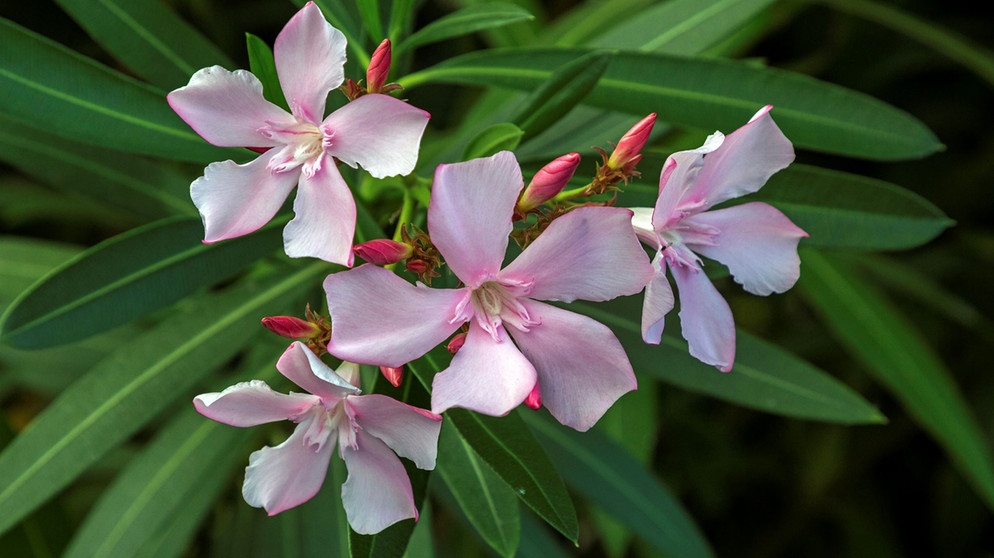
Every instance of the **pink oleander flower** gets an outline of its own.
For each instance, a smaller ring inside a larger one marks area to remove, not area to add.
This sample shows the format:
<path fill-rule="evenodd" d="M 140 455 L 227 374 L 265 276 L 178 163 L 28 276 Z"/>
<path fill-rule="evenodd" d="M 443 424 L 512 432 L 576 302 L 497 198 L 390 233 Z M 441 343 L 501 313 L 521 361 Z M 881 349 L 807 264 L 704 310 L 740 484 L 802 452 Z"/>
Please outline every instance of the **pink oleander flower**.
<path fill-rule="evenodd" d="M 349 473 L 342 489 L 342 498 L 349 524 L 358 534 L 376 533 L 398 521 L 418 516 L 409 478 L 398 455 L 408 458 L 420 469 L 434 469 L 441 417 L 379 394 L 361 395 L 358 387 L 359 366 L 346 361 L 335 373 L 301 342 L 294 342 L 279 359 L 277 367 L 282 374 L 309 393 L 277 393 L 261 380 L 239 383 L 220 392 L 199 395 L 194 400 L 195 409 L 206 417 L 232 426 L 245 427 L 282 420 L 292 421 L 298 424 L 289 438 L 277 447 L 265 447 L 251 454 L 243 486 L 243 495 L 247 503 L 274 515 L 309 500 L 318 492 L 324 480 L 332 451 L 336 445 Z"/>
<path fill-rule="evenodd" d="M 607 207 L 580 207 L 557 219 L 509 265 L 501 269 L 512 226 L 512 215 L 523 181 L 517 161 L 509 151 L 487 158 L 437 167 L 427 216 L 430 238 L 464 288 L 438 289 L 411 284 L 389 271 L 369 264 L 330 275 L 325 281 L 334 331 L 328 351 L 345 360 L 395 367 L 422 356 L 468 322 L 468 334 L 447 369 L 434 376 L 431 409 L 438 414 L 452 407 L 462 407 L 490 415 L 502 416 L 523 402 L 539 383 L 542 402 L 561 423 L 581 431 L 590 428 L 621 395 L 637 387 L 632 368 L 618 340 L 608 328 L 590 318 L 539 301 L 607 300 L 640 291 L 651 275 L 648 259 L 631 230 L 629 209 Z"/>
<path fill-rule="evenodd" d="M 800 262 L 797 252 L 799 239 L 809 236 L 778 210 L 766 203 L 752 202 L 716 210 L 710 208 L 724 201 L 758 191 L 773 174 L 789 165 L 794 159 L 793 147 L 768 114 L 772 106 L 766 106 L 755 114 L 748 123 L 726 137 L 719 132 L 709 136 L 702 147 L 672 154 L 666 161 L 660 178 L 659 195 L 654 208 L 634 208 L 633 226 L 639 238 L 656 252 L 652 262 L 653 276 L 646 284 L 642 320 L 642 335 L 646 343 L 659 344 L 664 325 L 664 316 L 674 307 L 674 296 L 666 275 L 666 268 L 672 274 L 678 288 L 681 309 L 679 313 L 683 336 L 688 342 L 691 355 L 726 372 L 732 369 L 735 353 L 735 327 L 729 306 L 705 274 L 699 254 L 726 265 L 734 279 L 748 292 L 763 296 L 790 289 L 798 279 Z"/>
<path fill-rule="evenodd" d="M 211 164 L 191 186 L 191 197 L 203 217 L 206 243 L 242 236 L 260 228 L 275 215 L 294 186 L 299 187 L 293 207 L 295 218 L 284 228 L 284 247 L 290 257 L 314 257 L 351 267 L 356 211 L 352 195 L 336 165 L 339 160 L 353 167 L 360 165 L 376 178 L 411 173 L 416 162 L 421 137 L 430 115 L 393 97 L 377 94 L 365 95 L 324 117 L 326 96 L 343 82 L 346 42 L 342 33 L 327 23 L 318 7 L 310 2 L 294 15 L 275 40 L 274 54 L 277 73 L 291 113 L 264 99 L 260 80 L 244 69 L 231 72 L 217 65 L 195 72 L 188 85 L 171 92 L 166 99 L 177 114 L 208 142 L 222 147 L 248 147 L 263 153 L 256 159 L 241 166 L 230 160 Z"/>

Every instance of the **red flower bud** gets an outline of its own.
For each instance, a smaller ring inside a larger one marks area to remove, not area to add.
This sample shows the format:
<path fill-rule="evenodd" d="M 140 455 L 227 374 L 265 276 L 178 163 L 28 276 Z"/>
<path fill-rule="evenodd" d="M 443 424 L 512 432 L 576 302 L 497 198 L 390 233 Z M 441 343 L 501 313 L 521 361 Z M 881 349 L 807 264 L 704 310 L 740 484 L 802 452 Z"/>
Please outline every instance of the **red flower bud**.
<path fill-rule="evenodd" d="M 387 79 L 391 64 L 391 43 L 389 39 L 384 39 L 373 53 L 367 70 L 366 79 L 366 89 L 368 93 L 380 93 Z"/>
<path fill-rule="evenodd" d="M 413 254 L 413 250 L 410 245 L 387 239 L 377 239 L 353 246 L 353 253 L 366 261 L 378 265 L 385 265 L 392 264 L 407 259 Z"/>
<path fill-rule="evenodd" d="M 525 405 L 534 410 L 536 410 L 541 407 L 541 399 L 539 383 L 537 381 L 532 390 L 529 394 L 524 401 Z"/>
<path fill-rule="evenodd" d="M 649 137 L 657 117 L 655 112 L 641 120 L 628 131 L 621 139 L 612 153 L 607 163 L 608 167 L 614 170 L 621 169 L 632 163 L 636 156 L 638 156 L 646 143 Z"/>
<path fill-rule="evenodd" d="M 384 377 L 389 381 L 392 386 L 397 387 L 400 385 L 403 375 L 403 366 L 399 367 L 395 367 L 379 366 L 380 370 Z"/>
<path fill-rule="evenodd" d="M 411 272 L 419 275 L 424 273 L 429 270 L 429 265 L 425 261 L 421 260 L 411 260 L 406 263 L 406 269 Z"/>
<path fill-rule="evenodd" d="M 453 336 L 449 342 L 446 347 L 451 354 L 455 354 L 462 347 L 465 342 L 467 334 L 466 332 L 460 332 Z"/>
<path fill-rule="evenodd" d="M 321 334 L 321 330 L 316 324 L 299 318 L 288 316 L 262 317 L 262 325 L 274 333 L 283 337 L 293 339 L 309 339 L 317 336 Z"/>
<path fill-rule="evenodd" d="M 523 213 L 535 208 L 553 198 L 562 191 L 573 175 L 580 161 L 580 155 L 574 152 L 559 157 L 541 168 L 534 176 L 519 199 L 517 206 L 518 211 Z"/>

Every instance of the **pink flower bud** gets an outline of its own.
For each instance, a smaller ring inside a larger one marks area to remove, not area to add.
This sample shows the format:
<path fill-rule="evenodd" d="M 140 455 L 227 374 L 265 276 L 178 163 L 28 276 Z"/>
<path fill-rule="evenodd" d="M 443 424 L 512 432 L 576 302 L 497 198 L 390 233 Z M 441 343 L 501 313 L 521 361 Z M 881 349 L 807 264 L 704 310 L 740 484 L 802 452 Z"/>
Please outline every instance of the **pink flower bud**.
<path fill-rule="evenodd" d="M 373 53 L 367 70 L 366 79 L 366 89 L 368 93 L 380 93 L 387 79 L 391 64 L 391 43 L 389 39 L 384 39 Z"/>
<path fill-rule="evenodd" d="M 308 339 L 319 336 L 322 330 L 315 324 L 299 318 L 287 316 L 262 317 L 262 325 L 274 333 L 283 337 L 293 339 Z"/>
<path fill-rule="evenodd" d="M 385 265 L 392 264 L 407 259 L 413 254 L 413 250 L 410 245 L 388 239 L 377 239 L 353 246 L 354 254 L 366 261 L 378 265 Z"/>
<path fill-rule="evenodd" d="M 421 260 L 411 260 L 406 263 L 406 269 L 411 272 L 419 275 L 424 273 L 429 270 L 429 265 L 425 261 Z"/>
<path fill-rule="evenodd" d="M 607 163 L 608 167 L 614 170 L 621 169 L 630 164 L 640 153 L 647 141 L 649 137 L 657 117 L 656 113 L 652 113 L 641 120 L 626 133 L 621 139 L 612 153 Z"/>
<path fill-rule="evenodd" d="M 534 410 L 540 409 L 541 405 L 541 399 L 539 383 L 537 381 L 532 390 L 529 394 L 524 401 L 525 405 Z"/>
<path fill-rule="evenodd" d="M 446 347 L 451 354 L 455 354 L 464 344 L 466 339 L 467 333 L 463 332 L 460 332 L 455 335 L 452 338 L 449 342 Z"/>
<path fill-rule="evenodd" d="M 379 368 L 385 379 L 389 381 L 392 386 L 397 387 L 399 386 L 402 380 L 403 372 L 403 366 L 399 367 L 394 367 L 380 366 Z"/>
<path fill-rule="evenodd" d="M 581 156 L 574 152 L 559 157 L 543 167 L 535 174 L 518 201 L 517 208 L 522 213 L 530 210 L 553 198 L 560 193 L 572 177 L 579 164 Z"/>

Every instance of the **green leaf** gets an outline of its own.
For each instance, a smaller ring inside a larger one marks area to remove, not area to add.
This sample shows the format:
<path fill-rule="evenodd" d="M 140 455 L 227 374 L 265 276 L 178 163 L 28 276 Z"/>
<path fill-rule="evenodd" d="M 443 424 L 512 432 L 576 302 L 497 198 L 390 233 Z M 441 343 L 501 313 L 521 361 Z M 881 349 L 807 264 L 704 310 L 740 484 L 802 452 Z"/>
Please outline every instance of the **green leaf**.
<path fill-rule="evenodd" d="M 641 310 L 629 300 L 604 304 L 572 303 L 569 308 L 592 317 L 612 328 L 625 348 L 637 373 L 643 376 L 648 375 L 691 391 L 705 394 L 744 406 L 784 416 L 846 424 L 886 423 L 882 414 L 855 392 L 826 373 L 778 347 L 738 330 L 734 368 L 730 373 L 724 374 L 690 356 L 685 343 L 671 335 L 664 335 L 661 346 L 647 345 L 642 340 L 637 318 Z"/>
<path fill-rule="evenodd" d="M 0 17 L 0 91 L 4 91 L 4 101 L 0 106 L 0 115 L 64 138 L 132 153 L 199 162 L 228 159 L 232 151 L 211 146 L 194 133 L 168 106 L 161 91 L 111 70 L 67 48 Z"/>
<path fill-rule="evenodd" d="M 491 29 L 521 21 L 533 20 L 534 16 L 524 9 L 514 4 L 499 2 L 488 3 L 468 6 L 433 21 L 423 27 L 396 46 L 395 51 L 397 56 L 406 51 L 429 44 L 487 29 Z"/>
<path fill-rule="evenodd" d="M 516 414 L 500 417 L 489 417 L 461 409 L 453 409 L 446 412 L 446 420 L 451 422 L 463 439 L 471 445 L 476 452 L 518 496 L 523 501 L 550 525 L 572 541 L 576 542 L 578 538 L 578 526 L 575 509 L 559 475 L 530 431 Z M 442 362 L 437 353 L 429 353 L 417 361 L 409 363 L 408 367 L 424 386 L 431 386 L 433 373 L 443 369 Z"/>
<path fill-rule="evenodd" d="M 282 221 L 273 222 L 254 234 L 213 245 L 202 244 L 202 224 L 199 219 L 185 217 L 165 220 L 121 234 L 86 251 L 45 277 L 21 295 L 0 319 L 1 340 L 9 344 L 23 348 L 40 348 L 77 340 L 124 323 L 172 303 L 197 290 L 229 278 L 259 258 L 279 249 Z"/>
<path fill-rule="evenodd" d="M 375 40 L 385 38 L 382 26 L 382 20 L 380 12 L 379 0 L 356 0 L 355 4 L 368 34 Z"/>
<path fill-rule="evenodd" d="M 543 131 L 570 111 L 591 91 L 606 69 L 610 60 L 610 53 L 595 51 L 580 57 L 553 72 L 549 79 L 526 98 L 513 122 L 528 136 L 533 136 Z"/>
<path fill-rule="evenodd" d="M 563 477 L 573 489 L 611 514 L 657 550 L 669 556 L 690 557 L 712 557 L 712 552 L 693 520 L 667 488 L 622 448 L 595 430 L 579 433 L 560 426 L 531 413 L 524 413 L 525 418 L 549 453 Z"/>
<path fill-rule="evenodd" d="M 290 113 L 289 108 L 278 77 L 273 52 L 267 44 L 260 38 L 250 33 L 246 33 L 246 45 L 251 72 L 259 79 L 263 86 L 263 94 L 266 99 Z"/>
<path fill-rule="evenodd" d="M 387 36 L 391 39 L 395 46 L 399 44 L 403 36 L 414 26 L 414 16 L 415 0 L 396 0 L 390 3 L 390 18 Z M 395 48 L 392 52 L 396 53 Z"/>
<path fill-rule="evenodd" d="M 773 116 L 786 135 L 798 146 L 832 153 L 872 159 L 898 159 L 920 157 L 934 152 L 942 147 L 930 130 L 911 115 L 866 95 L 803 75 L 729 60 L 690 58 L 639 52 L 618 52 L 598 84 L 583 101 L 589 105 L 641 115 L 656 112 L 662 121 L 684 126 L 731 131 L 741 126 L 761 107 L 768 104 L 775 105 Z M 407 89 L 425 83 L 461 83 L 529 91 L 538 87 L 557 69 L 590 50 L 583 49 L 515 48 L 473 52 L 450 59 L 399 80 Z"/>
<path fill-rule="evenodd" d="M 994 462 L 989 445 L 949 372 L 924 338 L 895 307 L 870 284 L 860 278 L 845 259 L 806 249 L 802 256 L 805 266 L 799 284 L 806 297 L 823 318 L 832 332 L 872 375 L 899 399 L 907 411 L 945 450 L 954 464 L 973 486 L 989 508 L 994 509 Z"/>
<path fill-rule="evenodd" d="M 0 456 L 0 507 L 6 511 L 0 516 L 0 532 L 5 531 L 83 472 L 108 451 L 124 441 L 214 368 L 228 361 L 250 338 L 249 333 L 258 330 L 258 316 L 289 312 L 291 303 L 303 289 L 327 273 L 327 265 L 321 262 L 302 269 L 292 274 L 258 284 L 241 285 L 226 292 L 191 302 L 187 310 L 168 319 L 152 330 L 122 347 L 97 365 L 60 395 Z"/>
<path fill-rule="evenodd" d="M 566 552 L 536 518 L 531 514 L 522 514 L 521 519 L 521 543 L 517 556 L 519 558 L 569 558 L 570 554 Z"/>
<path fill-rule="evenodd" d="M 467 143 L 463 151 L 462 160 L 466 160 L 490 156 L 500 151 L 516 149 L 525 132 L 512 123 L 498 123 L 483 129 Z"/>
<path fill-rule="evenodd" d="M 518 546 L 520 534 L 520 521 L 517 497 L 503 481 L 478 456 L 466 440 L 462 438 L 450 421 L 443 421 L 438 444 L 438 471 L 473 526 L 486 543 L 500 555 L 509 558 L 514 556 Z"/>
<path fill-rule="evenodd" d="M 82 26 L 94 40 L 136 74 L 157 86 L 170 89 L 185 85 L 192 74 L 204 67 L 218 64 L 233 70 L 234 66 L 228 57 L 201 34 L 158 0 L 56 0 L 57 4 Z"/>

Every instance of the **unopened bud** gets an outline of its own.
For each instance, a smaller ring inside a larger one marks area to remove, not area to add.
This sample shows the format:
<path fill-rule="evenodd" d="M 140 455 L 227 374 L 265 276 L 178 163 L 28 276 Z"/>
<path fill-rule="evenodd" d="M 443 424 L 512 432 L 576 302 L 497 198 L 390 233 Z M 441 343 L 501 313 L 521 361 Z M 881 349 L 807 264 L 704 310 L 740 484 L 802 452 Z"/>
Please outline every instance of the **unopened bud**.
<path fill-rule="evenodd" d="M 274 333 L 283 337 L 293 339 L 309 339 L 317 336 L 321 334 L 321 329 L 314 323 L 298 318 L 289 316 L 262 317 L 262 325 Z"/>
<path fill-rule="evenodd" d="M 524 401 L 525 405 L 534 410 L 538 410 L 541 406 L 541 402 L 540 387 L 538 381 L 536 383 L 531 391 Z"/>
<path fill-rule="evenodd" d="M 449 342 L 446 347 L 451 354 L 455 354 L 464 344 L 467 336 L 467 332 L 460 332 L 453 336 Z"/>
<path fill-rule="evenodd" d="M 395 367 L 379 366 L 380 370 L 384 377 L 392 386 L 397 387 L 400 385 L 403 375 L 403 366 L 399 367 Z"/>
<path fill-rule="evenodd" d="M 657 117 L 656 113 L 652 113 L 641 120 L 626 133 L 620 140 L 607 162 L 607 166 L 613 170 L 618 170 L 637 162 L 636 157 L 639 156 L 650 135 Z"/>
<path fill-rule="evenodd" d="M 419 275 L 423 274 L 428 271 L 429 265 L 425 261 L 421 260 L 409 260 L 406 264 L 406 269 L 411 272 L 415 274 Z"/>
<path fill-rule="evenodd" d="M 366 89 L 368 93 L 381 93 L 388 76 L 391 64 L 391 43 L 389 39 L 384 39 L 379 45 L 372 55 L 367 69 L 366 80 Z"/>
<path fill-rule="evenodd" d="M 574 152 L 559 157 L 541 168 L 534 176 L 524 191 L 517 204 L 518 211 L 523 213 L 531 210 L 551 199 L 561 192 L 572 177 L 580 162 L 581 157 L 578 153 Z"/>
<path fill-rule="evenodd" d="M 387 265 L 399 262 L 408 258 L 413 254 L 413 250 L 410 245 L 388 239 L 377 239 L 353 246 L 353 253 L 366 261 L 378 265 Z"/>

